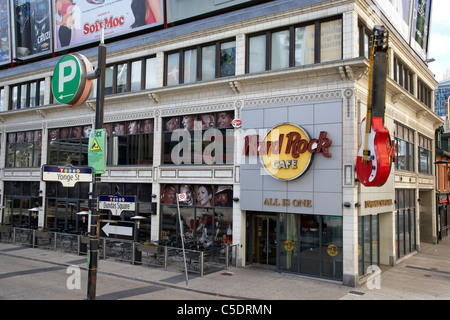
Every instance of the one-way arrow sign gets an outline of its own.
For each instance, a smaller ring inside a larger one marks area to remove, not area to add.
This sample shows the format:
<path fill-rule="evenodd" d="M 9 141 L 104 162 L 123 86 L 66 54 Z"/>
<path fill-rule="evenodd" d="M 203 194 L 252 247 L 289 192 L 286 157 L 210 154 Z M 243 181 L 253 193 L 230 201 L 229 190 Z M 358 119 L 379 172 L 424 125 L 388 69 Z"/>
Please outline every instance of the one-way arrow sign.
<path fill-rule="evenodd" d="M 117 238 L 127 240 L 134 240 L 134 232 L 135 224 L 134 222 L 122 221 L 106 220 L 108 221 L 100 221 L 100 227 L 99 225 L 100 233 L 100 237 L 106 237 Z"/>

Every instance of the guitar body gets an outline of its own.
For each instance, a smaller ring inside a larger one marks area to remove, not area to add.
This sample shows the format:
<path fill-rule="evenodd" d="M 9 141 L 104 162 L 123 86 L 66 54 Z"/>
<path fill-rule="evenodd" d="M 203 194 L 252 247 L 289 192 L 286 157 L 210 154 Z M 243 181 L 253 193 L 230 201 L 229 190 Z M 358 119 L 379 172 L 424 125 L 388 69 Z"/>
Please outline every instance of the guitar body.
<path fill-rule="evenodd" d="M 363 119 L 361 126 L 362 141 L 367 141 L 367 146 L 361 143 L 356 161 L 356 170 L 359 180 L 364 186 L 371 187 L 375 187 L 384 185 L 388 178 L 390 173 L 391 164 L 390 141 L 389 131 L 383 125 L 383 119 L 379 117 L 373 117 L 372 120 L 370 132 L 366 132 L 366 118 Z"/>

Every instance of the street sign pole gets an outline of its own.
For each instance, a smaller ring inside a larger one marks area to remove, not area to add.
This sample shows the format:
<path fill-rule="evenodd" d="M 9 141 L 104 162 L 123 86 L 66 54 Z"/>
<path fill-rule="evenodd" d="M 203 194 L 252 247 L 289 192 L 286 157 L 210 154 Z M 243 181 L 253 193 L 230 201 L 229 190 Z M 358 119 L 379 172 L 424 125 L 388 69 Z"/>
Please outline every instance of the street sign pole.
<path fill-rule="evenodd" d="M 183 226 L 181 218 L 179 203 L 180 199 L 180 195 L 182 195 L 181 198 L 185 200 L 186 196 L 185 194 L 179 194 L 177 193 L 176 195 L 177 207 L 178 218 L 180 227 L 180 235 L 182 244 L 182 248 L 184 263 L 185 274 L 186 282 L 186 288 L 188 285 L 188 274 L 187 269 L 186 256 L 184 242 L 184 237 Z"/>
<path fill-rule="evenodd" d="M 97 270 L 98 266 L 99 238 L 97 225 L 99 218 L 99 213 L 97 205 L 97 198 L 101 191 L 101 174 L 95 174 L 93 184 L 93 194 L 92 198 L 94 207 L 91 216 L 91 222 L 90 239 L 88 265 L 88 277 L 87 300 L 95 300 L 96 298 Z M 104 105 L 105 71 L 106 57 L 106 47 L 104 43 L 104 30 L 102 27 L 102 33 L 101 42 L 98 48 L 98 64 L 96 72 L 97 82 L 96 110 L 95 119 L 95 129 L 103 129 Z"/>

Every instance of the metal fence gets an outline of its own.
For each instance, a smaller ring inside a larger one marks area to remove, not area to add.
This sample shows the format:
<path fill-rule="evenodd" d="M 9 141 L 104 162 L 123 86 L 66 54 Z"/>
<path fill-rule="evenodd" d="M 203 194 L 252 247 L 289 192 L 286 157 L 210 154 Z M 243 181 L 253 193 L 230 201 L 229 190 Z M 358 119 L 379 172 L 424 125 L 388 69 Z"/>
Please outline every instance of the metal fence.
<path fill-rule="evenodd" d="M 145 245 L 131 241 L 109 238 L 99 238 L 99 259 L 111 259 L 124 262 L 162 268 L 165 270 L 174 269 L 184 271 L 184 260 L 186 257 L 186 265 L 188 272 L 198 273 L 202 276 L 207 273 L 225 269 L 232 265 L 237 266 L 238 249 L 237 245 L 212 248 L 204 250 L 200 250 L 184 249 L 185 257 L 182 248 L 153 244 L 149 245 Z M 81 255 L 87 254 L 89 245 L 89 237 L 85 235 L 20 228 L 5 226 L 0 226 L 0 241 L 34 248 L 41 248 Z"/>

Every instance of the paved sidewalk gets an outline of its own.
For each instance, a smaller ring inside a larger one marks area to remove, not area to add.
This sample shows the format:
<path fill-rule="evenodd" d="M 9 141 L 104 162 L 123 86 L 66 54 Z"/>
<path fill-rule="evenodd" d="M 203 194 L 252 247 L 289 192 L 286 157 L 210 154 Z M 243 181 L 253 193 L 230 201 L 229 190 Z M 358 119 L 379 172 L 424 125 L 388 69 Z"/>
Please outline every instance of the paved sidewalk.
<path fill-rule="evenodd" d="M 382 300 L 425 299 L 450 299 L 450 239 L 442 240 L 439 245 L 427 245 L 423 244 L 420 252 L 399 264 L 384 271 L 379 279 L 368 283 L 380 288 L 370 289 L 364 284 L 356 288 L 344 286 L 339 282 L 323 280 L 299 275 L 280 273 L 274 270 L 255 267 L 230 268 L 227 274 L 225 270 L 205 275 L 202 279 L 199 275 L 189 273 L 187 286 L 184 272 L 166 271 L 160 268 L 117 262 L 111 259 L 100 260 L 98 270 L 98 285 L 109 285 L 113 287 L 114 283 L 101 283 L 102 275 L 110 275 L 170 287 L 210 294 L 231 299 L 294 300 Z M 86 257 L 51 250 L 27 248 L 4 243 L 0 243 L 0 256 L 7 255 L 40 261 L 64 266 L 77 265 L 82 269 L 84 279 L 87 279 Z"/>

